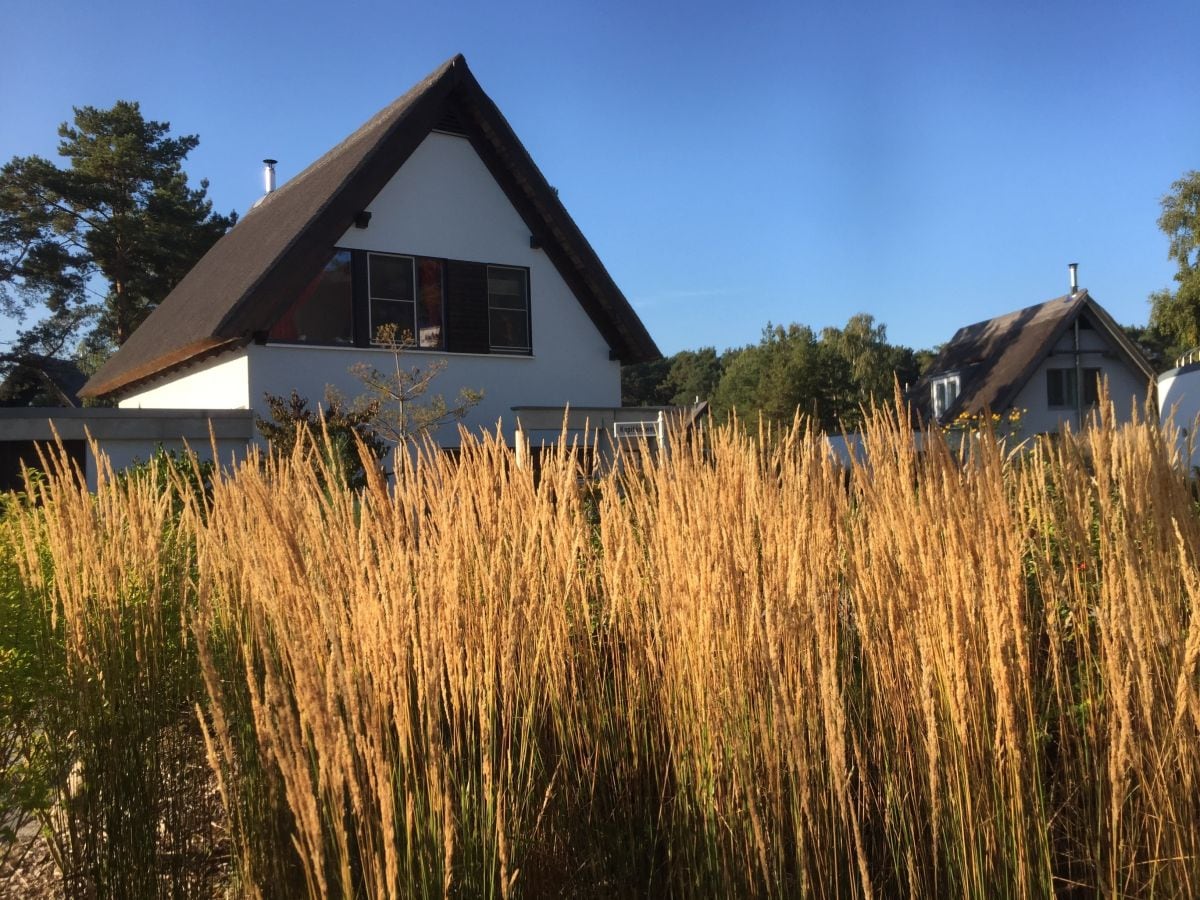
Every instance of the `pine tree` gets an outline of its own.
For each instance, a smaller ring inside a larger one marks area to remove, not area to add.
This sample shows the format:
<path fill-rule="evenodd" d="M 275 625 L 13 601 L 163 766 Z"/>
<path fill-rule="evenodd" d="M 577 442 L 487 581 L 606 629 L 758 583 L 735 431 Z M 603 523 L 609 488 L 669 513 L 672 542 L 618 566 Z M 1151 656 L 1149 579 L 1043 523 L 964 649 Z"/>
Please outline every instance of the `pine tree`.
<path fill-rule="evenodd" d="M 197 135 L 171 136 L 169 123 L 145 120 L 136 102 L 120 101 L 110 108 L 75 107 L 73 124 L 62 123 L 58 151 L 65 166 L 37 156 L 15 157 L 0 169 L 0 311 L 27 324 L 8 357 L 12 359 L 34 352 L 57 356 L 73 349 L 94 366 L 122 343 L 213 243 L 236 221 L 236 216 L 213 213 L 206 180 L 191 188 L 182 163 L 199 142 Z"/>

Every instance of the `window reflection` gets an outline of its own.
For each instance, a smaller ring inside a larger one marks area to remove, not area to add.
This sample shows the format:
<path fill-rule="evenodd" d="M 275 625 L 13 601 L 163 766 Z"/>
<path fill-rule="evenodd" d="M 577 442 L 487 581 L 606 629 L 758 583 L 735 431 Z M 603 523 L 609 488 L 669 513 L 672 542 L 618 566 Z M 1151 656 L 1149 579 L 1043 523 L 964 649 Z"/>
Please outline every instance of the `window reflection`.
<path fill-rule="evenodd" d="M 488 266 L 488 292 L 490 343 L 493 349 L 526 351 L 530 349 L 528 310 L 528 286 L 526 270 L 516 268 Z"/>
<path fill-rule="evenodd" d="M 444 349 L 443 308 L 443 267 L 440 259 L 420 258 L 418 264 L 417 343 L 419 347 L 427 349 Z"/>
<path fill-rule="evenodd" d="M 269 338 L 278 341 L 335 345 L 353 345 L 353 299 L 350 250 L 337 250 L 322 270 L 305 288 L 292 306 L 269 331 Z"/>
<path fill-rule="evenodd" d="M 269 341 L 332 346 L 368 346 L 378 342 L 381 326 L 394 326 L 394 339 L 411 348 L 436 351 L 471 352 L 530 353 L 531 342 L 529 276 L 528 269 L 399 254 L 339 249 L 267 333 Z"/>

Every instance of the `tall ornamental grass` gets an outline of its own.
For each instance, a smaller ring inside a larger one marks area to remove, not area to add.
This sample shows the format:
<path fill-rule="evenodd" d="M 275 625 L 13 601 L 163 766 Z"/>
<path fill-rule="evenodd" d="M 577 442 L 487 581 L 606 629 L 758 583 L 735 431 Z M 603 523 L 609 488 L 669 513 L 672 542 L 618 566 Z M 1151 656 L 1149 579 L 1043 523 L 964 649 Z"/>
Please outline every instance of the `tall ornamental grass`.
<path fill-rule="evenodd" d="M 555 897 L 1193 896 L 1200 891 L 1200 525 L 1192 482 L 1157 424 L 1110 422 L 1016 451 L 986 432 L 949 442 L 933 432 L 919 453 L 902 412 L 879 409 L 868 418 L 863 455 L 843 469 L 804 421 L 782 430 L 724 427 L 675 441 L 670 453 L 641 452 L 597 481 L 585 479 L 572 452 L 515 453 L 495 438 L 465 438 L 456 459 L 430 451 L 397 457 L 395 478 L 354 492 L 311 441 L 301 440 L 288 456 L 251 460 L 201 492 L 175 471 L 170 492 L 132 485 L 91 496 L 59 475 L 34 507 L 5 524 L 25 547 L 24 578 L 60 619 L 67 671 L 79 673 L 81 735 L 71 769 L 96 800 L 71 806 L 98 836 L 86 867 L 102 896 L 127 896 L 100 858 L 123 858 L 136 873 L 169 859 L 177 780 L 159 764 L 175 745 L 204 758 L 221 805 L 226 891 L 260 898 Z M 136 737 L 136 765 L 104 738 L 117 727 Z M 105 803 L 122 804 L 131 837 L 105 823 Z"/>

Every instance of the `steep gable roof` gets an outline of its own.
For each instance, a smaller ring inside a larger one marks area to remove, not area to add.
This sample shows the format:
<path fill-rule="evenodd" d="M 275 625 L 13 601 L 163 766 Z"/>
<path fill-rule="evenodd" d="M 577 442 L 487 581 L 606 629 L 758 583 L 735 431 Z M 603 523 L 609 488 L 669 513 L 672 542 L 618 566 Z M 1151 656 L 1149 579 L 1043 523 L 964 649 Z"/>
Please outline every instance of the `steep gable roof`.
<path fill-rule="evenodd" d="M 76 362 L 37 354 L 31 354 L 18 359 L 4 379 L 0 381 L 0 407 L 27 406 L 37 399 L 36 405 L 43 405 L 40 398 L 47 393 L 54 399 L 53 405 L 67 407 L 79 407 L 79 392 L 88 378 Z"/>
<path fill-rule="evenodd" d="M 463 132 L 618 358 L 627 363 L 659 358 L 661 354 L 638 317 L 493 102 L 479 86 L 461 54 L 449 60 L 297 176 L 266 197 L 221 238 L 86 385 L 80 394 L 93 397 L 117 392 L 217 352 L 247 343 L 256 332 L 266 331 L 325 263 L 331 248 L 433 129 L 449 121 Z"/>
<path fill-rule="evenodd" d="M 1022 388 L 1072 324 L 1082 315 L 1103 335 L 1129 366 L 1150 381 L 1156 377 L 1153 368 L 1143 354 L 1102 307 L 1092 299 L 1085 289 L 994 318 L 960 328 L 942 349 L 931 368 L 909 391 L 910 402 L 923 417 L 931 420 L 930 385 L 939 376 L 954 374 L 959 376 L 959 396 L 941 417 L 946 421 L 963 413 L 978 414 L 988 410 L 1000 412 L 1009 408 Z"/>

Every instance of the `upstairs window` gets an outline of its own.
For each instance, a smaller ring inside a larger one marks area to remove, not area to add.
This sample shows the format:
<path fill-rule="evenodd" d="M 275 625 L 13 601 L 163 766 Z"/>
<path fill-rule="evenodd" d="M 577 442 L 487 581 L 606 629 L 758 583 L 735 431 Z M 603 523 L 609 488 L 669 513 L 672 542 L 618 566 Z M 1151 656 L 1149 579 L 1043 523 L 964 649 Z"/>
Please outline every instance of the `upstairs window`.
<path fill-rule="evenodd" d="M 1074 409 L 1077 405 L 1076 368 L 1054 368 L 1047 370 L 1047 403 L 1051 409 Z M 1101 368 L 1083 368 L 1083 403 L 1085 407 L 1099 403 L 1099 385 L 1102 374 Z"/>
<path fill-rule="evenodd" d="M 410 348 L 455 353 L 528 355 L 532 352 L 531 334 L 529 272 L 526 268 L 389 253 L 337 250 L 330 262 L 268 333 L 268 339 L 279 342 L 368 347 L 375 343 L 381 326 L 395 326 L 395 338 Z"/>
<path fill-rule="evenodd" d="M 525 269 L 496 266 L 487 266 L 490 348 L 502 352 L 529 352 L 530 346 L 528 277 Z"/>
<path fill-rule="evenodd" d="M 960 381 L 957 375 L 939 377 L 933 381 L 931 387 L 932 401 L 935 418 L 941 418 L 957 399 L 959 392 Z"/>
<path fill-rule="evenodd" d="M 370 253 L 368 257 L 369 337 L 374 342 L 381 326 L 395 325 L 397 341 L 422 349 L 444 349 L 443 334 L 443 262 L 437 259 Z"/>
<path fill-rule="evenodd" d="M 307 285 L 298 298 L 269 331 L 269 340 L 323 345 L 346 346 L 354 345 L 352 256 L 349 250 L 337 250 L 321 272 Z"/>

